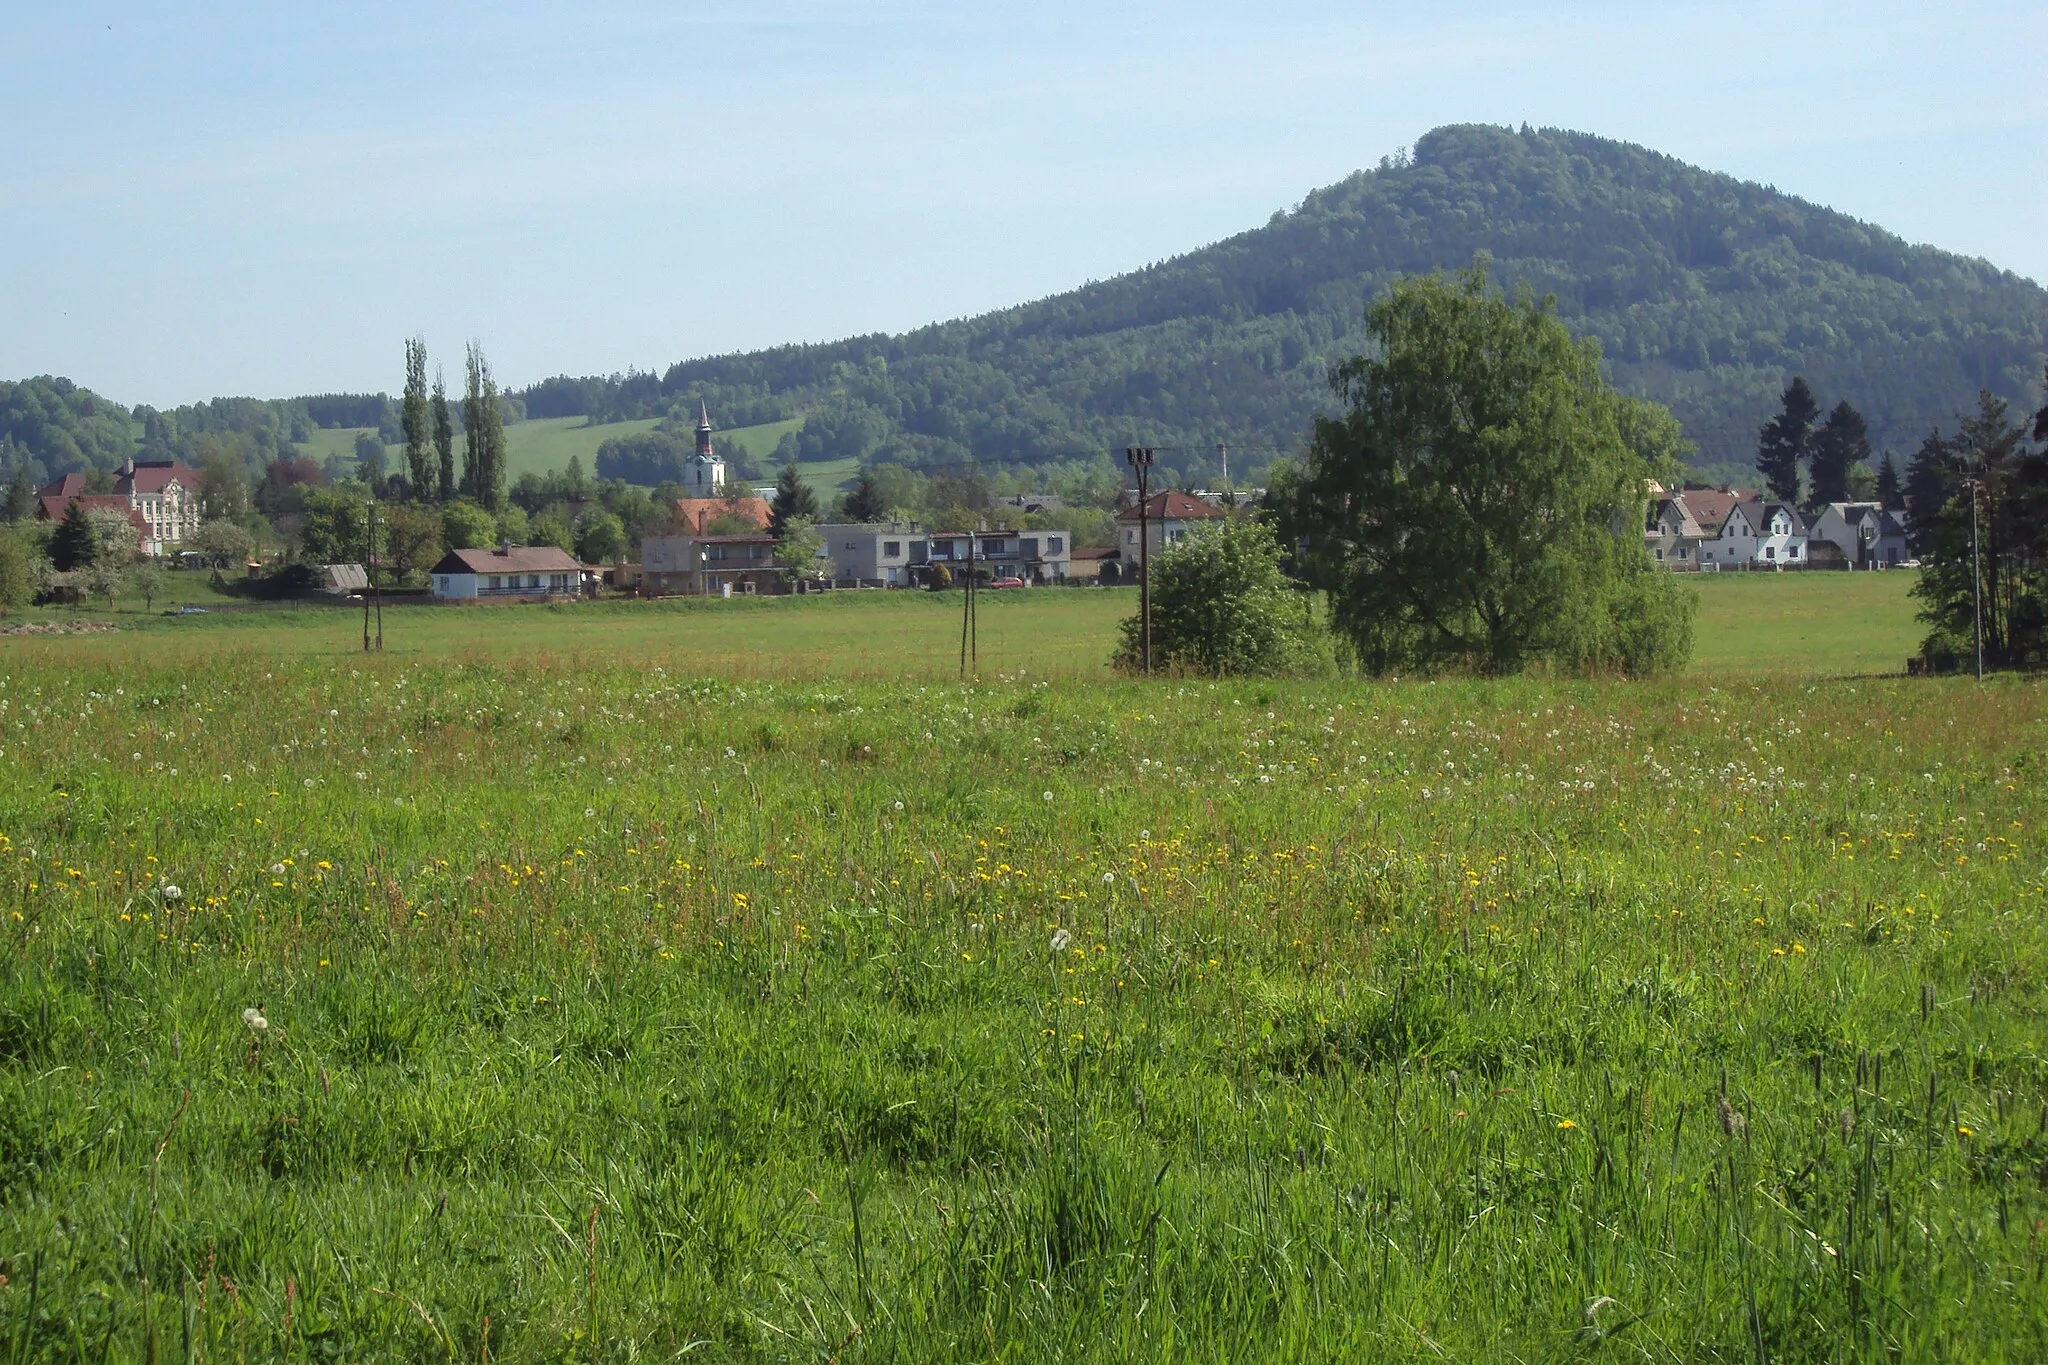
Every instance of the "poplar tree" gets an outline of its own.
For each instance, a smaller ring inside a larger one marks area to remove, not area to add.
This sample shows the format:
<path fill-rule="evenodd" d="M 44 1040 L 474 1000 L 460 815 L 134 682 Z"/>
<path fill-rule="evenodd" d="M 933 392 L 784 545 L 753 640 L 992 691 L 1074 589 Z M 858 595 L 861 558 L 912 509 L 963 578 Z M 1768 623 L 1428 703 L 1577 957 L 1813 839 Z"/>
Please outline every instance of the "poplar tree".
<path fill-rule="evenodd" d="M 457 494 L 453 428 L 443 377 L 437 366 L 430 404 L 433 435 L 438 461 L 438 495 L 441 502 L 452 501 Z M 427 496 L 427 485 L 422 484 L 418 492 L 423 499 Z"/>
<path fill-rule="evenodd" d="M 428 457 L 429 416 L 426 375 L 426 349 L 423 337 L 416 335 L 405 342 L 405 381 L 401 409 L 401 426 L 404 437 L 408 473 L 414 497 L 424 499 L 430 486 L 432 473 Z"/>
<path fill-rule="evenodd" d="M 1781 412 L 1761 429 L 1756 466 L 1763 477 L 1769 494 L 1779 501 L 1796 504 L 1799 498 L 1800 466 L 1809 456 L 1814 422 L 1820 412 L 1811 388 L 1803 377 L 1795 375 L 1782 394 Z"/>
<path fill-rule="evenodd" d="M 482 505 L 496 513 L 504 502 L 504 432 L 497 385 L 480 343 L 471 342 L 466 351 L 466 392 L 463 417 L 467 444 L 463 485 L 466 493 Z"/>

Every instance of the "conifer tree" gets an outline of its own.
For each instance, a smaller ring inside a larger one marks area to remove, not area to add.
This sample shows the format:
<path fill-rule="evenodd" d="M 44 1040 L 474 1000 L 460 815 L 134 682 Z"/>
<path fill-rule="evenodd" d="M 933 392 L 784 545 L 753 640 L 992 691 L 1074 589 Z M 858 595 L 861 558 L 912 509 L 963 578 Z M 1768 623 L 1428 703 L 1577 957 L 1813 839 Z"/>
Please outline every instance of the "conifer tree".
<path fill-rule="evenodd" d="M 53 565 L 60 573 L 90 567 L 98 551 L 99 539 L 82 501 L 73 498 L 51 536 L 49 551 Z"/>
<path fill-rule="evenodd" d="M 793 462 L 784 465 L 778 476 L 774 496 L 771 503 L 770 532 L 780 538 L 793 520 L 816 521 L 819 511 L 815 492 L 801 479 Z"/>
<path fill-rule="evenodd" d="M 426 349 L 423 337 L 415 336 L 405 341 L 405 381 L 401 409 L 401 421 L 407 460 L 407 472 L 415 497 L 425 498 L 431 482 L 431 470 L 428 453 L 429 413 L 426 377 Z"/>
<path fill-rule="evenodd" d="M 1887 450 L 1880 465 L 1877 476 L 1877 497 L 1881 506 L 1887 511 L 1902 511 L 1905 506 L 1900 473 L 1895 455 Z"/>
<path fill-rule="evenodd" d="M 860 473 L 854 487 L 845 497 L 844 514 L 848 521 L 858 523 L 878 521 L 887 516 L 889 509 L 884 493 L 872 471 L 864 468 Z"/>
<path fill-rule="evenodd" d="M 1819 413 L 1818 404 L 1810 387 L 1802 376 L 1795 375 L 1783 393 L 1780 413 L 1761 429 L 1756 465 L 1772 498 L 1793 504 L 1798 501 L 1800 485 L 1800 466 L 1810 454 L 1813 424 Z"/>
<path fill-rule="evenodd" d="M 1865 421 L 1852 405 L 1843 399 L 1832 412 L 1810 441 L 1810 480 L 1807 505 L 1809 510 L 1816 510 L 1830 503 L 1848 501 L 1852 469 L 1869 459 L 1871 448 Z"/>

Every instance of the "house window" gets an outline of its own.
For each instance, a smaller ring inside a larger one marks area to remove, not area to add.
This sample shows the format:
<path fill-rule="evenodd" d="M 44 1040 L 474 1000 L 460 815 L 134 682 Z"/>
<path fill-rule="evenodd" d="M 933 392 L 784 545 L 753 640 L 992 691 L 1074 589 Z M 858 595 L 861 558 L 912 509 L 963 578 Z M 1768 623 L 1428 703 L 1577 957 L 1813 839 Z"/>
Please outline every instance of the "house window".
<path fill-rule="evenodd" d="M 1046 541 L 1046 553 L 1055 555 L 1061 552 L 1063 543 L 1061 537 L 1049 537 Z"/>
<path fill-rule="evenodd" d="M 488 586 L 492 589 L 497 589 L 502 586 L 500 576 L 490 575 Z"/>
<path fill-rule="evenodd" d="M 1776 556 L 1775 547 L 1765 547 L 1765 558 L 1768 560 L 1775 560 Z"/>
<path fill-rule="evenodd" d="M 1037 558 L 1039 551 L 1039 542 L 1035 537 L 1021 541 L 1023 554 L 1028 557 Z"/>
<path fill-rule="evenodd" d="M 1689 559 L 1689 553 L 1688 549 L 1684 547 L 1680 547 L 1676 553 L 1676 557 L 1681 560 Z"/>
<path fill-rule="evenodd" d="M 1654 550 L 1655 557 L 1659 562 L 1665 559 L 1665 552 L 1661 548 Z"/>
<path fill-rule="evenodd" d="M 900 541 L 884 541 L 883 546 L 883 553 L 886 558 L 900 557 L 902 553 L 902 545 Z"/>
<path fill-rule="evenodd" d="M 1788 548 L 1788 558 L 1795 559 L 1800 558 L 1800 551 L 1799 547 L 1795 545 Z"/>
<path fill-rule="evenodd" d="M 1137 532 L 1133 531 L 1127 530 L 1126 535 L 1126 544 L 1137 544 Z"/>

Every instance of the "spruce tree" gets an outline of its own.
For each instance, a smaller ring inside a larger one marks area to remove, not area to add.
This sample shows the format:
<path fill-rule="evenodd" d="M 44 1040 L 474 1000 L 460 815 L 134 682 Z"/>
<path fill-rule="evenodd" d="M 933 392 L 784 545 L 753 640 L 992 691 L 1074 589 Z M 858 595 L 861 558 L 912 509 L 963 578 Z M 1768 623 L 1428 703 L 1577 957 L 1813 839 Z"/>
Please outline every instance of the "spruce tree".
<path fill-rule="evenodd" d="M 778 476 L 774 497 L 771 503 L 770 531 L 779 538 L 783 535 L 786 527 L 794 520 L 816 521 L 819 510 L 815 492 L 801 479 L 793 462 L 784 465 Z"/>
<path fill-rule="evenodd" d="M 98 551 L 99 539 L 83 502 L 75 499 L 69 503 L 51 538 L 48 551 L 53 565 L 60 573 L 90 567 Z"/>
<path fill-rule="evenodd" d="M 1877 497 L 1880 504 L 1886 511 L 1902 511 L 1905 506 L 1900 474 L 1895 455 L 1887 450 L 1880 465 L 1877 476 Z"/>
<path fill-rule="evenodd" d="M 1800 465 L 1809 456 L 1814 422 L 1819 413 L 1818 404 L 1810 387 L 1802 376 L 1795 376 L 1782 394 L 1780 414 L 1764 426 L 1760 433 L 1756 466 L 1763 478 L 1770 496 L 1782 502 L 1797 503 L 1800 485 Z"/>
<path fill-rule="evenodd" d="M 434 443 L 438 462 L 438 499 L 445 503 L 453 500 L 457 493 L 453 429 L 443 376 L 437 367 L 430 403 Z M 421 498 L 428 496 L 428 486 L 423 483 L 419 491 Z"/>
<path fill-rule="evenodd" d="M 20 522 L 29 517 L 34 509 L 34 488 L 25 469 L 17 469 L 8 490 L 5 511 L 5 519 L 10 522 Z"/>
<path fill-rule="evenodd" d="M 862 469 L 854 487 L 845 497 L 844 514 L 849 522 L 862 523 L 878 521 L 887 516 L 889 508 L 879 482 L 870 470 Z"/>
<path fill-rule="evenodd" d="M 1851 471 L 1869 459 L 1871 448 L 1865 421 L 1852 405 L 1843 399 L 1810 440 L 1810 480 L 1807 504 L 1809 510 L 1816 510 L 1830 503 L 1848 501 Z"/>
<path fill-rule="evenodd" d="M 401 426 L 404 436 L 408 475 L 415 498 L 425 498 L 432 476 L 428 453 L 429 413 L 426 375 L 426 350 L 423 337 L 416 336 L 405 341 L 405 381 L 401 409 Z"/>

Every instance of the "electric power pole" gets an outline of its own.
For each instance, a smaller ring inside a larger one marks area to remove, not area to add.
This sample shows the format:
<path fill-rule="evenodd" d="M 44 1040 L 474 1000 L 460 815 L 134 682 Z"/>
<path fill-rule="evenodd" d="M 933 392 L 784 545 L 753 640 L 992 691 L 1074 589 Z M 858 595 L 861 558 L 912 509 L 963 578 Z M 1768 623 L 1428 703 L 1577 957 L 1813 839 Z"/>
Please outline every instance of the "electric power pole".
<path fill-rule="evenodd" d="M 1971 496 L 1972 527 L 1973 629 L 1975 648 L 1975 673 L 1977 681 L 1981 683 L 1983 676 L 1982 602 L 1979 533 L 1978 497 L 1982 481 L 1974 478 L 1967 481 Z"/>
<path fill-rule="evenodd" d="M 1149 677 L 1151 672 L 1150 597 L 1149 566 L 1149 473 L 1154 461 L 1154 449 L 1141 447 L 1126 447 L 1126 459 L 1137 479 L 1140 513 L 1141 663 L 1144 676 Z"/>

